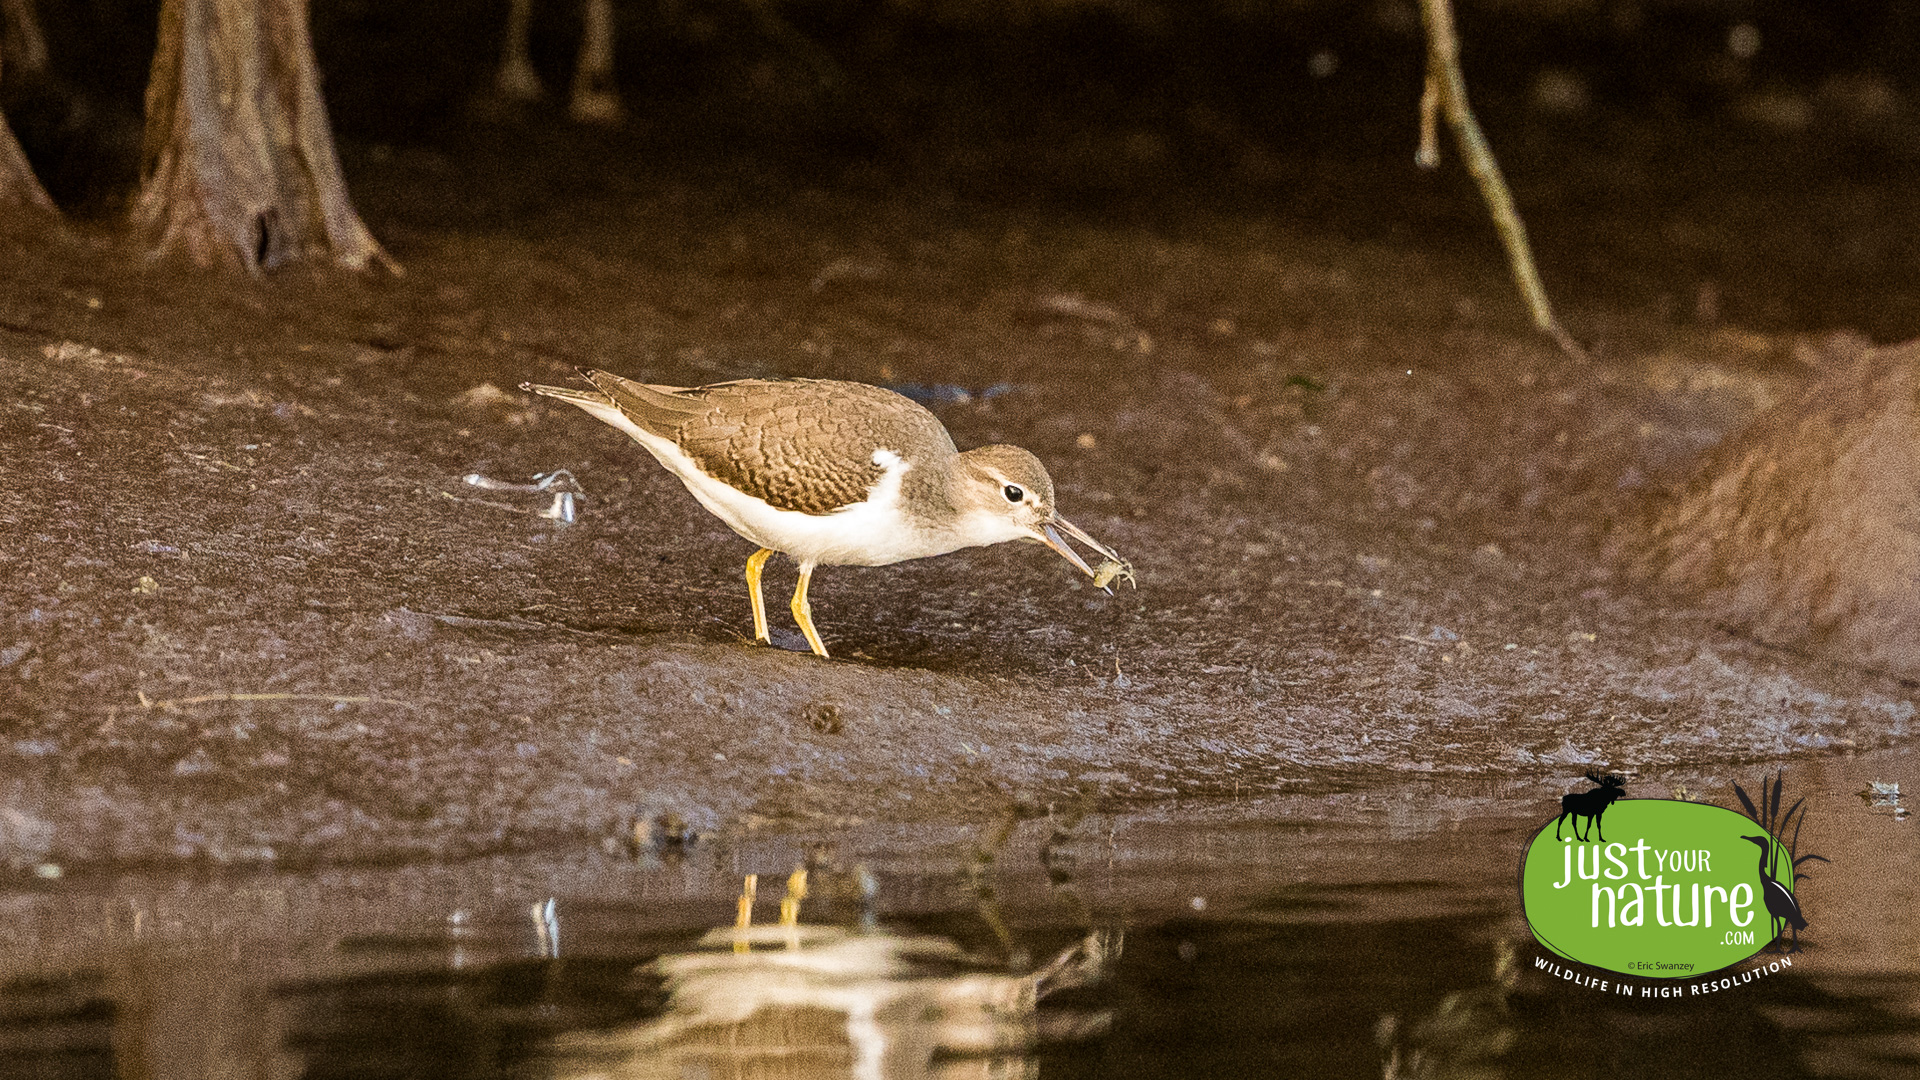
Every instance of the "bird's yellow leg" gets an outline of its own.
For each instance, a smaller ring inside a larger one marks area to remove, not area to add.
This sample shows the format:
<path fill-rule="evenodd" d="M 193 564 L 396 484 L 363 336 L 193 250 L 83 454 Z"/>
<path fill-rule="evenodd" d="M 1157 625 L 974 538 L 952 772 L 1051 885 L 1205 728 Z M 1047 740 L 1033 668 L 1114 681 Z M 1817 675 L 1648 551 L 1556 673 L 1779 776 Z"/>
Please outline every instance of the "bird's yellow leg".
<path fill-rule="evenodd" d="M 799 867 L 791 874 L 787 882 L 787 893 L 781 904 L 780 925 L 784 927 L 794 927 L 798 925 L 801 905 L 807 894 L 808 873 L 804 867 Z"/>
<path fill-rule="evenodd" d="M 769 627 L 761 587 L 761 575 L 766 560 L 773 553 L 772 549 L 763 548 L 748 558 L 746 566 L 746 577 L 749 587 L 754 619 L 755 641 L 770 644 Z"/>
<path fill-rule="evenodd" d="M 798 584 L 790 606 L 792 614 L 815 654 L 823 658 L 829 655 L 812 622 L 810 605 L 807 598 L 807 592 L 813 567 L 812 563 L 803 563 L 800 568 Z"/>
<path fill-rule="evenodd" d="M 745 876 L 742 893 L 737 902 L 736 931 L 745 932 L 751 925 L 752 911 L 757 892 L 757 873 Z M 735 953 L 747 953 L 750 948 L 750 943 L 743 933 L 735 935 L 734 948 Z"/>
<path fill-rule="evenodd" d="M 746 929 L 751 926 L 753 906 L 757 895 L 757 873 L 745 876 L 742 893 L 737 902 L 736 929 Z"/>

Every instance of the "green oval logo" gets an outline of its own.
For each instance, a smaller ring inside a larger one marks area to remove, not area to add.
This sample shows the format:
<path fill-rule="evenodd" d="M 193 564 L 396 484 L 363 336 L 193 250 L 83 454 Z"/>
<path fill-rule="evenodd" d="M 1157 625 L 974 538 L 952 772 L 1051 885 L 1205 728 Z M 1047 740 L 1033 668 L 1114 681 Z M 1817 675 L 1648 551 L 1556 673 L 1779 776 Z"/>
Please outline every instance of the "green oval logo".
<path fill-rule="evenodd" d="M 1754 820 L 1727 809 L 1707 804 L 1655 799 L 1622 799 L 1600 808 L 1604 816 L 1585 815 L 1577 806 L 1544 826 L 1527 847 L 1521 878 L 1523 908 L 1534 937 L 1545 948 L 1566 959 L 1623 974 L 1653 978 L 1687 978 L 1735 965 L 1771 944 L 1785 925 L 1805 925 L 1792 895 L 1793 869 L 1790 854 Z"/>

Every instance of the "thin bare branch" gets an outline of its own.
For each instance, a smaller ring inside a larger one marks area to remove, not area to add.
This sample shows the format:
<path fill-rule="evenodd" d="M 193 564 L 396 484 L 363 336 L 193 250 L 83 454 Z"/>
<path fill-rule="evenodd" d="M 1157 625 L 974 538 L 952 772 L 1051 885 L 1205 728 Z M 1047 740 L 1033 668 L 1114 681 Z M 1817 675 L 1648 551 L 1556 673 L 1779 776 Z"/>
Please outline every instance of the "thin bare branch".
<path fill-rule="evenodd" d="M 1528 236 L 1498 164 L 1469 105 L 1459 59 L 1458 39 L 1450 0 L 1421 0 L 1420 6 L 1428 37 L 1428 72 L 1421 106 L 1422 138 L 1416 161 L 1429 169 L 1438 165 L 1439 154 L 1432 116 L 1437 111 L 1445 116 L 1455 135 L 1464 161 L 1484 197 L 1509 258 L 1511 270 L 1537 328 L 1549 336 L 1571 359 L 1586 361 L 1586 353 L 1558 322 L 1535 267 Z"/>

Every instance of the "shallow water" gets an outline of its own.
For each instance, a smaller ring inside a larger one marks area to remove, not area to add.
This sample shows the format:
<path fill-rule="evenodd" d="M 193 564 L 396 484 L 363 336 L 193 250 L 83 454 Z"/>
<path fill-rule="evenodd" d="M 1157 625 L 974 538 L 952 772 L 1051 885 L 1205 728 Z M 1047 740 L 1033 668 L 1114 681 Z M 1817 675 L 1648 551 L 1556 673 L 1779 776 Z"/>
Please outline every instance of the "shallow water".
<path fill-rule="evenodd" d="M 1553 795 L 1515 784 L 1430 782 L 1111 814 L 1071 810 L 932 828 L 859 824 L 624 851 L 231 877 L 122 875 L 50 881 L 1 898 L 0 1075 L 30 1077 L 522 1077 L 790 1075 L 1319 1076 L 1883 1076 L 1920 1074 L 1920 891 L 1912 822 L 1859 796 L 1869 780 L 1916 786 L 1915 755 L 1901 751 L 1796 764 L 1788 772 L 1788 796 L 1811 798 L 1803 847 L 1833 860 L 1801 888 L 1812 924 L 1791 965 L 1719 994 L 1675 1000 L 1626 998 L 1575 987 L 1543 968 L 1520 913 L 1513 874 L 1524 839 L 1545 817 Z M 774 924 L 787 870 L 814 867 L 793 938 Z M 745 873 L 760 874 L 753 942 L 731 946 L 734 905 Z M 1689 778 L 1694 798 L 1731 802 L 1729 781 L 1757 785 L 1755 773 Z M 1680 779 L 1636 776 L 1633 793 L 1667 795 Z"/>

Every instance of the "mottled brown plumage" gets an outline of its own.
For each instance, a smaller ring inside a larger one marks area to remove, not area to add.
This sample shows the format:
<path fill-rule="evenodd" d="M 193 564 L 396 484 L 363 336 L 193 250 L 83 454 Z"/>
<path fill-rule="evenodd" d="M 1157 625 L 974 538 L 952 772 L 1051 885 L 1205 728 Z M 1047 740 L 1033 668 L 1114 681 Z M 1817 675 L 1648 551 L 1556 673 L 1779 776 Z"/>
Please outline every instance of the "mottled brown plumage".
<path fill-rule="evenodd" d="M 743 380 L 687 389 L 650 386 L 597 370 L 587 378 L 641 428 L 674 442 L 708 474 L 779 509 L 823 515 L 864 500 L 885 470 L 871 457 L 875 448 L 889 448 L 913 466 L 908 481 L 923 484 L 957 449 L 937 417 L 898 393 L 866 384 L 823 380 Z"/>

